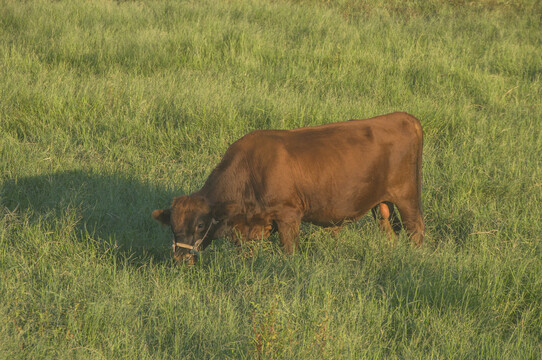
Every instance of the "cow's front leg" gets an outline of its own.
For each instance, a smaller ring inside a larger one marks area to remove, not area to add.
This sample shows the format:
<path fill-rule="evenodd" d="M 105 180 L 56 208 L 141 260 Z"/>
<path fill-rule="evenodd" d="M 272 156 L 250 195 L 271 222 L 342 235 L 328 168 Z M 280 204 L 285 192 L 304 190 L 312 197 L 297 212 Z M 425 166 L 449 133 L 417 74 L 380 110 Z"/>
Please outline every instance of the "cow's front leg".
<path fill-rule="evenodd" d="M 277 227 L 279 234 L 280 239 L 283 246 L 284 251 L 288 254 L 293 254 L 296 250 L 298 241 L 300 222 L 301 224 L 301 214 L 296 211 L 288 211 L 284 212 L 280 218 L 276 220 Z"/>

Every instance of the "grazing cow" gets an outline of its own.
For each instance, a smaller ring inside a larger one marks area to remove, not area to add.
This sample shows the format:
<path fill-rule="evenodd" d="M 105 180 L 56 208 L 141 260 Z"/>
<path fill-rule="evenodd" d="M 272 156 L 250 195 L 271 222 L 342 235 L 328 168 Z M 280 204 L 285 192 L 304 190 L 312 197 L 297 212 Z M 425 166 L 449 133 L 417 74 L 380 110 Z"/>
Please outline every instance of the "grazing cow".
<path fill-rule="evenodd" d="M 381 214 L 380 227 L 391 235 L 402 228 L 393 208 L 398 208 L 405 229 L 415 244 L 421 245 L 424 234 L 421 203 L 421 175 L 423 132 L 419 120 L 406 113 L 394 113 L 368 119 L 342 122 L 290 130 L 259 130 L 251 132 L 232 144 L 200 190 L 190 195 L 173 198 L 171 208 L 153 211 L 152 216 L 163 224 L 171 226 L 174 236 L 174 256 L 176 260 L 194 262 L 199 250 L 205 248 L 212 240 L 222 236 L 232 236 L 236 242 L 268 236 L 276 229 L 286 254 L 294 252 L 297 244 L 300 223 L 304 221 L 325 227 L 338 227 L 345 221 L 358 219 L 371 209 L 376 218 L 378 207 Z"/>

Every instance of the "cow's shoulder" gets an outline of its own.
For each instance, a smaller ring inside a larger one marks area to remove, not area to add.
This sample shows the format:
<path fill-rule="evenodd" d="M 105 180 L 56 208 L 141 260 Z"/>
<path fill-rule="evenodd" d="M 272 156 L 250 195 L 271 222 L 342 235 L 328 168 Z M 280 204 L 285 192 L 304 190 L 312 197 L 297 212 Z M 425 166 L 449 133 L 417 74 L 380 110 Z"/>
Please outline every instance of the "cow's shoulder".
<path fill-rule="evenodd" d="M 275 151 L 279 148 L 284 146 L 285 136 L 288 130 L 254 130 L 239 139 L 231 145 L 228 151 L 235 153 L 243 153 L 257 151 Z"/>

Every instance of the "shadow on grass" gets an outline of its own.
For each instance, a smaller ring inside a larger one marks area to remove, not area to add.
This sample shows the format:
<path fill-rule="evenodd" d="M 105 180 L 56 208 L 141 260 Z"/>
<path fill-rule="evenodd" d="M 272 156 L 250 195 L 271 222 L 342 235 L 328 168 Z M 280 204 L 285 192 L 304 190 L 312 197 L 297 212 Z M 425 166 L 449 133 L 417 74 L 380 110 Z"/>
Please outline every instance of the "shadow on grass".
<path fill-rule="evenodd" d="M 57 219 L 74 210 L 80 219 L 77 226 L 78 236 L 83 238 L 87 232 L 104 247 L 111 241 L 119 246 L 119 256 L 137 259 L 152 257 L 154 261 L 169 260 L 170 256 L 167 229 L 162 229 L 151 217 L 151 212 L 156 208 L 167 206 L 175 194 L 182 194 L 182 189 L 175 193 L 116 174 L 106 175 L 76 170 L 21 178 L 14 180 L 8 180 L 0 184 L 0 205 L 5 206 L 11 211 L 26 213 L 31 221 L 50 221 L 49 219 Z"/>
<path fill-rule="evenodd" d="M 426 215 L 426 233 L 430 232 L 433 238 L 439 243 L 446 239 L 453 239 L 454 243 L 460 248 L 463 248 L 468 245 L 469 239 L 474 230 L 474 220 L 475 214 L 471 211 L 462 209 L 451 212 L 437 212 L 430 214 L 431 218 Z"/>

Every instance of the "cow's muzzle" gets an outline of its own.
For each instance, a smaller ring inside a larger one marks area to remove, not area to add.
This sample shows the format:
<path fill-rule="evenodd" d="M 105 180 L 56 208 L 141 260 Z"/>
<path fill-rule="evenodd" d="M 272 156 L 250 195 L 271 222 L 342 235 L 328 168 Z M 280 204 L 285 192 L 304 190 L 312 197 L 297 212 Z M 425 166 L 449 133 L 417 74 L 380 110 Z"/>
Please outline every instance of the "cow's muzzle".
<path fill-rule="evenodd" d="M 211 221 L 203 237 L 195 242 L 194 245 L 187 244 L 173 240 L 172 249 L 173 249 L 174 259 L 180 263 L 187 263 L 191 265 L 195 264 L 199 260 L 200 256 L 200 247 L 207 236 L 212 226 L 218 223 L 215 219 L 211 219 Z M 186 249 L 189 251 L 182 254 L 177 254 L 182 249 Z"/>
<path fill-rule="evenodd" d="M 198 261 L 200 256 L 200 252 L 199 248 L 202 242 L 203 242 L 203 238 L 199 240 L 193 245 L 190 245 L 178 242 L 173 241 L 172 247 L 174 255 L 175 260 L 179 262 L 189 262 L 191 265 Z M 180 254 L 181 249 L 187 249 L 188 251 L 183 254 Z"/>

